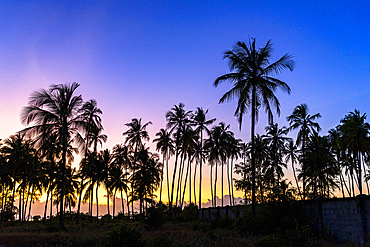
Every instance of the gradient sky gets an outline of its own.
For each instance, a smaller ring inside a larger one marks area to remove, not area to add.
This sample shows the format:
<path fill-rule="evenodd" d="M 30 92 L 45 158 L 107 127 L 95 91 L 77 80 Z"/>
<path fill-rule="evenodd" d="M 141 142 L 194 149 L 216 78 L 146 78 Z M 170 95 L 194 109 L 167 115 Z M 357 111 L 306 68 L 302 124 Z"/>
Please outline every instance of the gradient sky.
<path fill-rule="evenodd" d="M 293 54 L 296 66 L 293 72 L 285 71 L 279 78 L 288 83 L 292 90 L 291 95 L 277 92 L 281 105 L 281 117 L 276 119 L 280 126 L 287 125 L 285 117 L 290 114 L 295 106 L 304 103 L 308 105 L 312 114 L 321 113 L 322 117 L 319 121 L 323 134 L 337 125 L 348 112 L 357 109 L 364 113 L 368 111 L 370 88 L 368 81 L 370 77 L 370 3 L 363 1 L 175 1 L 5 1 L 0 1 L 0 138 L 4 139 L 24 127 L 19 120 L 20 111 L 27 103 L 28 97 L 32 92 L 41 88 L 47 88 L 53 83 L 77 82 L 81 84 L 78 90 L 85 100 L 95 98 L 103 112 L 103 124 L 109 141 L 103 147 L 110 148 L 124 141 L 122 134 L 127 128 L 123 125 L 133 118 L 142 118 L 144 122 L 152 121 L 153 125 L 148 127 L 152 140 L 157 131 L 165 125 L 165 114 L 173 105 L 183 102 L 190 111 L 199 106 L 209 110 L 209 116 L 230 124 L 237 137 L 246 141 L 250 141 L 250 118 L 247 114 L 240 133 L 234 114 L 236 102 L 219 105 L 218 100 L 231 86 L 227 84 L 215 88 L 211 85 L 217 77 L 230 71 L 222 53 L 232 48 L 236 41 L 246 41 L 250 38 L 256 38 L 257 47 L 263 47 L 270 38 L 275 47 L 273 61 L 288 53 Z M 256 132 L 262 134 L 267 121 L 262 110 Z"/>

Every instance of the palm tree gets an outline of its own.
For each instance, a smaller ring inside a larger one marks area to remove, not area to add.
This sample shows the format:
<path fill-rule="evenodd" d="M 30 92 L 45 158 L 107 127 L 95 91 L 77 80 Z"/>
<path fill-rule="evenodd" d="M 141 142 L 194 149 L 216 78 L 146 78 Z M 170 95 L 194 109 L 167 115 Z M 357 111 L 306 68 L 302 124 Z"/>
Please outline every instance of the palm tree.
<path fill-rule="evenodd" d="M 302 159 L 301 157 L 303 174 L 305 174 L 304 170 L 306 169 L 305 164 L 305 152 L 306 144 L 309 134 L 315 131 L 317 132 L 321 129 L 318 123 L 314 122 L 314 120 L 322 116 L 318 113 L 314 115 L 310 115 L 308 107 L 306 104 L 302 104 L 295 107 L 292 114 L 286 118 L 290 125 L 290 130 L 299 129 L 296 141 L 296 146 L 301 146 L 302 154 Z M 303 176 L 303 184 L 302 189 L 303 199 L 304 201 L 306 196 L 305 190 L 306 184 L 306 180 Z"/>
<path fill-rule="evenodd" d="M 114 162 L 119 168 L 122 172 L 122 175 L 120 175 L 121 179 L 119 179 L 115 180 L 114 185 L 121 193 L 122 208 L 122 212 L 124 213 L 123 198 L 123 193 L 121 192 L 125 191 L 126 196 L 127 208 L 127 214 L 129 217 L 130 213 L 129 206 L 128 189 L 129 179 L 128 181 L 129 170 L 132 166 L 132 162 L 134 162 L 132 154 L 132 150 L 127 146 L 126 146 L 118 144 L 117 145 L 113 147 Z"/>
<path fill-rule="evenodd" d="M 70 84 L 61 84 L 53 85 L 47 90 L 42 89 L 42 90 L 34 92 L 31 96 L 27 106 L 23 110 L 21 114 L 21 122 L 27 126 L 32 123 L 35 125 L 22 130 L 31 136 L 42 136 L 46 133 L 53 133 L 58 137 L 57 141 L 61 144 L 62 152 L 60 165 L 61 167 L 61 182 L 60 180 L 61 189 L 60 212 L 59 223 L 62 229 L 66 229 L 64 225 L 63 204 L 64 199 L 65 169 L 67 162 L 67 154 L 70 142 L 72 141 L 77 144 L 82 144 L 82 138 L 79 134 L 82 125 L 78 117 L 79 110 L 83 102 L 81 95 L 75 96 L 75 92 L 79 85 L 78 83 L 74 83 Z"/>
<path fill-rule="evenodd" d="M 284 166 L 286 169 L 286 164 L 282 162 L 282 158 L 285 151 L 285 145 L 291 138 L 285 136 L 288 132 L 288 130 L 285 126 L 281 128 L 279 128 L 277 123 L 273 124 L 266 127 L 266 135 L 264 135 L 264 138 L 267 142 L 269 146 L 270 150 L 271 159 L 272 165 L 272 171 L 276 171 L 275 172 L 277 176 L 276 186 L 280 183 L 280 179 L 283 175 L 283 172 L 280 166 Z M 274 179 L 274 176 L 271 177 Z"/>
<path fill-rule="evenodd" d="M 270 63 L 270 58 L 272 54 L 272 44 L 269 40 L 264 47 L 257 50 L 255 44 L 255 39 L 251 39 L 248 45 L 240 41 L 236 43 L 233 49 L 224 53 L 224 58 L 228 59 L 230 69 L 232 72 L 219 77 L 214 81 L 214 86 L 218 86 L 222 82 L 229 82 L 233 84 L 233 87 L 221 97 L 219 103 L 227 102 L 237 98 L 238 102 L 235 115 L 238 119 L 240 130 L 242 123 L 242 119 L 248 108 L 250 108 L 252 121 L 251 127 L 252 149 L 251 147 L 252 159 L 252 212 L 255 213 L 255 206 L 256 202 L 255 191 L 255 168 L 254 145 L 255 123 L 258 118 L 258 110 L 262 105 L 268 114 L 269 122 L 272 123 L 273 117 L 271 107 L 271 103 L 276 109 L 279 116 L 280 114 L 280 104 L 274 92 L 279 88 L 290 94 L 290 88 L 286 83 L 271 76 L 281 73 L 285 69 L 293 70 L 294 64 L 291 55 L 286 54 L 274 63 Z"/>
<path fill-rule="evenodd" d="M 340 129 L 343 134 L 343 142 L 350 154 L 351 154 L 355 164 L 354 169 L 357 174 L 357 178 L 359 193 L 362 194 L 362 158 L 367 151 L 370 144 L 370 140 L 369 136 L 370 132 L 370 124 L 366 122 L 366 114 L 361 115 L 359 111 L 355 110 L 354 112 L 351 112 L 345 116 L 345 118 L 341 120 L 341 124 Z M 364 166 L 363 168 L 366 176 L 366 170 Z"/>
<path fill-rule="evenodd" d="M 135 118 L 131 120 L 131 122 L 125 124 L 128 128 L 129 129 L 122 134 L 127 136 L 125 143 L 127 143 L 132 146 L 131 147 L 135 149 L 135 153 L 141 150 L 144 146 L 142 141 L 144 140 L 149 141 L 149 135 L 146 129 L 149 124 L 152 124 L 151 120 L 143 125 L 142 125 L 141 121 L 141 117 L 140 119 Z"/>
<path fill-rule="evenodd" d="M 175 145 L 175 160 L 173 176 L 170 197 L 169 202 L 169 206 L 170 218 L 172 218 L 172 210 L 174 190 L 175 180 L 177 169 L 178 157 L 181 145 L 181 139 L 183 131 L 187 125 L 191 122 L 191 111 L 186 111 L 184 103 L 179 103 L 179 106 L 175 105 L 171 110 L 166 113 L 167 126 L 166 126 L 170 133 L 174 135 Z"/>
<path fill-rule="evenodd" d="M 90 143 L 91 145 L 91 141 L 89 138 L 91 137 L 93 130 L 99 129 L 103 129 L 103 127 L 101 123 L 101 118 L 100 116 L 102 113 L 101 109 L 97 107 L 97 103 L 96 100 L 92 99 L 83 104 L 80 110 L 80 115 L 81 121 L 85 124 L 84 131 L 86 132 L 85 139 L 85 152 L 84 156 L 85 160 L 86 160 L 88 153 L 88 149 Z M 76 220 L 76 224 L 80 223 L 79 222 L 80 207 L 82 192 L 83 182 L 84 182 L 82 177 L 80 181 L 81 192 L 79 197 L 77 215 Z"/>
<path fill-rule="evenodd" d="M 155 133 L 158 138 L 154 139 L 153 142 L 157 142 L 156 146 L 156 150 L 161 152 L 163 156 L 163 170 L 166 163 L 167 183 L 168 201 L 170 198 L 169 175 L 168 163 L 170 156 L 170 155 L 174 154 L 174 144 L 169 132 L 168 133 L 166 129 L 161 128 L 159 132 Z M 162 169 L 162 174 L 160 186 L 160 197 L 159 201 L 162 202 L 162 189 L 163 177 L 164 173 Z"/>
<path fill-rule="evenodd" d="M 295 168 L 294 165 L 296 160 L 298 160 L 298 155 L 297 146 L 295 145 L 293 140 L 292 139 L 287 143 L 285 145 L 285 150 L 286 152 L 285 161 L 287 164 L 289 160 L 291 161 L 292 169 L 296 184 L 297 189 L 300 197 L 303 199 L 298 182 L 298 181 Z"/>
<path fill-rule="evenodd" d="M 122 134 L 127 136 L 125 143 L 127 143 L 132 147 L 130 148 L 134 148 L 134 157 L 137 157 L 137 153 L 141 151 L 144 147 L 143 140 L 149 141 L 150 139 L 149 135 L 146 129 L 149 124 L 152 124 L 151 120 L 143 125 L 142 126 L 141 119 L 134 118 L 130 122 L 125 124 L 128 128 L 129 129 Z M 132 200 L 132 215 L 133 213 L 133 204 L 134 200 Z M 133 171 L 135 174 L 135 164 L 133 167 Z M 131 191 L 131 194 L 133 194 L 133 191 Z M 133 190 L 133 187 L 130 188 Z"/>
<path fill-rule="evenodd" d="M 199 139 L 200 147 L 200 153 L 198 157 L 199 157 L 199 167 L 200 174 L 199 175 L 199 209 L 201 209 L 201 200 L 202 192 L 201 194 L 202 182 L 202 165 L 203 159 L 201 158 L 203 156 L 202 151 L 203 153 L 203 131 L 206 131 L 208 135 L 209 134 L 209 130 L 206 126 L 213 124 L 216 120 L 216 118 L 206 120 L 206 115 L 208 112 L 208 110 L 202 110 L 204 109 L 200 107 L 199 106 L 193 116 L 192 121 L 196 129 L 195 130 L 199 135 L 200 133 L 200 141 Z M 195 185 L 195 181 L 194 179 L 194 183 Z"/>

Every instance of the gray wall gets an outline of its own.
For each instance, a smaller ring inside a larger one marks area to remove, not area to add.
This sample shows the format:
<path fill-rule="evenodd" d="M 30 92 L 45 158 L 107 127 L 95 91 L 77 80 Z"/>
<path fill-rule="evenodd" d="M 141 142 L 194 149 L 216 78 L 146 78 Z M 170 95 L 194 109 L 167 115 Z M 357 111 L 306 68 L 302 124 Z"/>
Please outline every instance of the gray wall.
<path fill-rule="evenodd" d="M 323 199 L 312 200 L 304 201 L 307 219 L 311 222 L 312 226 L 315 231 L 330 235 L 335 237 L 340 241 L 349 242 L 362 245 L 367 241 L 367 235 L 370 229 L 370 196 L 361 195 L 354 198 L 345 198 Z M 241 216 L 241 206 L 228 207 L 204 208 L 198 211 L 200 219 L 211 220 L 218 216 L 222 217 L 228 215 L 229 217 L 234 218 Z"/>

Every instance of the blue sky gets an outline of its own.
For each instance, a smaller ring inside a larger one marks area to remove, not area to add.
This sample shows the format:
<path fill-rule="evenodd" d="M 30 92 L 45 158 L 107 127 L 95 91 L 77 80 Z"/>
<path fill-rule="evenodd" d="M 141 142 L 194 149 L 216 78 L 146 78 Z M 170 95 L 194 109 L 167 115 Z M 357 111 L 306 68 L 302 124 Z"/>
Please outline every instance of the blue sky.
<path fill-rule="evenodd" d="M 81 84 L 79 91 L 85 100 L 95 98 L 103 112 L 103 125 L 109 138 L 104 147 L 111 148 L 117 143 L 123 142 L 122 132 L 126 130 L 124 124 L 135 118 L 143 118 L 143 122 L 152 121 L 153 125 L 148 128 L 153 139 L 156 132 L 165 125 L 165 114 L 173 105 L 183 102 L 190 111 L 199 106 L 209 110 L 209 116 L 230 124 L 237 137 L 249 142 L 250 122 L 249 114 L 245 116 L 242 132 L 239 132 L 234 113 L 236 102 L 219 105 L 218 100 L 231 86 L 226 84 L 215 88 L 211 85 L 217 77 L 228 72 L 227 61 L 223 60 L 223 52 L 232 48 L 236 41 L 247 41 L 251 38 L 256 38 L 257 46 L 262 48 L 270 38 L 275 48 L 273 61 L 288 53 L 293 54 L 296 66 L 293 72 L 286 71 L 278 77 L 286 82 L 292 89 L 291 95 L 276 92 L 281 104 L 281 118 L 275 118 L 280 125 L 287 125 L 285 118 L 298 104 L 307 103 L 313 115 L 318 112 L 323 116 L 319 121 L 323 129 L 321 134 L 326 134 L 329 129 L 335 127 L 348 112 L 358 108 L 363 114 L 368 111 L 370 88 L 368 81 L 370 77 L 370 27 L 369 3 L 360 1 L 155 1 L 0 1 L 0 95 L 1 99 L 0 116 L 0 138 L 5 138 L 24 127 L 19 122 L 20 111 L 27 103 L 27 97 L 35 90 L 47 87 L 53 83 L 77 82 Z M 267 121 L 262 110 L 256 133 L 263 133 Z"/>

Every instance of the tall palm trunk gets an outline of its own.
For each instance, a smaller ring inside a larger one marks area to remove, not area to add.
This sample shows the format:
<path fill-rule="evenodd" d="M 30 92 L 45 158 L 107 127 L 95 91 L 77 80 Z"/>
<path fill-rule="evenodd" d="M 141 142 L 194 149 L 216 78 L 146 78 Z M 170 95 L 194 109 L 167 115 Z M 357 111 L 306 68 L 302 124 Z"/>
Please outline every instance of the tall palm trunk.
<path fill-rule="evenodd" d="M 221 199 L 222 203 L 222 207 L 224 206 L 223 201 L 224 203 L 224 197 L 223 199 L 224 195 L 224 160 L 222 160 L 221 163 L 221 186 L 222 190 L 221 188 L 222 196 L 222 201 Z"/>
<path fill-rule="evenodd" d="M 194 173 L 194 177 L 193 181 L 194 181 L 193 185 L 194 199 L 194 204 L 197 205 L 196 190 L 196 181 L 197 167 L 197 163 L 195 164 Z"/>
<path fill-rule="evenodd" d="M 202 136 L 203 131 L 201 131 L 201 141 L 200 139 L 201 145 L 201 151 L 200 162 L 200 166 L 199 171 L 200 169 L 199 182 L 199 209 L 201 209 L 201 198 L 202 192 L 201 194 L 202 186 L 202 166 L 203 150 L 203 134 Z"/>
<path fill-rule="evenodd" d="M 185 153 L 184 151 L 181 155 L 180 164 L 179 176 L 178 181 L 176 197 L 176 207 L 179 199 L 181 202 L 181 191 L 182 191 L 181 189 L 183 173 L 184 169 L 184 165 L 186 157 L 185 158 Z"/>
<path fill-rule="evenodd" d="M 49 196 L 49 186 L 46 193 L 47 198 L 46 196 L 46 198 L 44 210 L 43 223 L 43 225 L 45 225 L 46 219 L 46 215 L 48 202 Z"/>
<path fill-rule="evenodd" d="M 162 159 L 163 165 L 161 170 L 161 174 L 160 187 L 160 200 L 158 201 L 162 202 L 162 188 L 164 173 L 165 157 L 165 153 L 163 153 Z"/>
<path fill-rule="evenodd" d="M 227 178 L 229 193 L 229 205 L 231 206 L 233 205 L 232 202 L 231 185 L 230 180 L 230 167 L 231 166 L 227 165 Z"/>
<path fill-rule="evenodd" d="M 235 206 L 235 199 L 234 195 L 233 180 L 233 159 L 231 159 L 231 170 L 230 168 L 231 172 L 230 171 L 231 180 L 230 178 L 231 185 L 232 201 L 232 205 Z"/>
<path fill-rule="evenodd" d="M 188 159 L 187 171 L 186 172 L 184 186 L 182 197 L 181 199 L 180 197 L 181 203 L 180 207 L 182 208 L 184 200 L 186 189 L 187 181 L 189 172 L 190 164 L 190 159 Z"/>
<path fill-rule="evenodd" d="M 256 212 L 256 197 L 255 178 L 256 178 L 255 173 L 255 141 L 254 143 L 255 135 L 255 125 L 256 115 L 255 117 L 256 111 L 256 88 L 255 84 L 253 84 L 252 89 L 252 116 L 251 133 L 252 139 L 251 152 L 252 160 L 251 158 L 252 166 L 252 213 L 254 216 Z"/>
<path fill-rule="evenodd" d="M 307 199 L 306 198 L 306 161 L 305 150 L 306 132 L 306 127 L 305 129 L 306 123 L 304 122 L 303 132 L 302 149 L 302 157 L 303 155 L 302 164 L 303 175 L 302 178 L 302 186 L 303 200 Z"/>
<path fill-rule="evenodd" d="M 212 179 L 213 171 L 213 166 L 211 163 L 210 178 L 210 185 L 211 193 L 212 203 L 212 207 L 214 207 L 214 201 L 213 186 L 213 177 Z"/>
<path fill-rule="evenodd" d="M 170 219 L 172 219 L 173 211 L 172 207 L 173 205 L 173 196 L 175 180 L 176 173 L 177 169 L 178 153 L 178 147 L 176 150 L 175 158 L 175 162 L 173 176 L 171 190 L 171 196 L 169 206 L 170 215 Z"/>
<path fill-rule="evenodd" d="M 63 201 L 64 203 L 65 183 L 65 168 L 66 164 L 67 148 L 67 140 L 66 133 L 63 133 L 63 148 L 62 155 L 61 174 L 61 187 L 60 204 L 59 223 L 61 228 L 64 230 L 66 230 L 66 228 L 64 224 L 64 216 L 63 212 L 64 206 Z M 63 125 L 66 126 L 67 124 Z"/>
<path fill-rule="evenodd" d="M 217 167 L 218 165 L 216 160 L 215 170 L 214 189 L 215 207 L 217 207 L 217 174 L 218 176 L 217 171 L 218 170 Z"/>
<path fill-rule="evenodd" d="M 297 178 L 295 169 L 294 164 L 294 159 L 293 154 L 291 158 L 292 166 L 293 173 L 295 180 L 299 195 L 301 197 L 301 201 L 303 199 L 302 196 L 300 188 L 298 183 L 298 179 Z"/>
<path fill-rule="evenodd" d="M 124 214 L 124 207 L 123 194 L 122 189 L 120 192 L 121 196 L 122 210 L 123 216 Z M 129 215 L 128 214 L 128 216 L 129 216 Z"/>
<path fill-rule="evenodd" d="M 97 182 L 96 189 L 96 203 L 97 207 L 96 210 L 97 214 L 96 212 L 97 218 L 97 222 L 99 222 L 99 211 L 98 196 L 98 187 L 99 187 Z"/>

